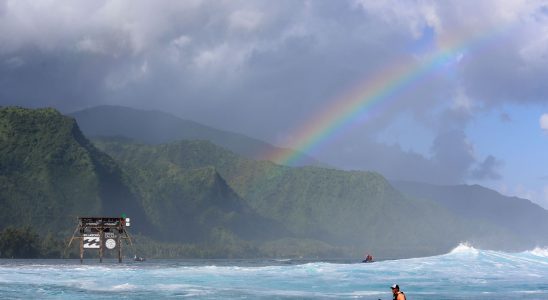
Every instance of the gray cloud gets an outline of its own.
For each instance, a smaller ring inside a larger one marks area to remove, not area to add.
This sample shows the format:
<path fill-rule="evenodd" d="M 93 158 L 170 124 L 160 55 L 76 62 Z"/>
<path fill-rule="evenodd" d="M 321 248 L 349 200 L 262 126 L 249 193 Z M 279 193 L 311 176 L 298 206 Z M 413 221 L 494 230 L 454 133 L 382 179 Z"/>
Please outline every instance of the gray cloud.
<path fill-rule="evenodd" d="M 372 118 L 352 124 L 351 129 L 337 139 L 329 140 L 315 155 L 329 163 L 346 168 L 377 170 L 393 179 L 419 179 L 423 181 L 446 183 L 462 182 L 468 178 L 499 178 L 497 171 L 502 162 L 492 156 L 478 158 L 462 129 L 483 109 L 490 109 L 506 102 L 538 102 L 548 98 L 548 88 L 544 82 L 548 68 L 548 18 L 540 3 L 534 1 L 502 3 L 498 1 L 465 2 L 459 1 L 380 2 L 376 1 L 154 1 L 66 1 L 48 3 L 29 1 L 0 1 L 0 105 L 53 106 L 66 112 L 101 104 L 114 104 L 168 111 L 189 119 L 246 134 L 283 145 L 293 138 L 295 130 L 350 88 L 397 61 L 419 61 L 446 38 L 473 35 L 478 29 L 486 31 L 501 24 L 516 23 L 512 30 L 478 49 L 462 53 L 461 59 L 445 69 L 430 74 L 392 99 Z M 430 130 L 434 138 L 430 153 L 417 153 L 377 142 L 378 135 L 400 114 L 410 114 Z"/>
<path fill-rule="evenodd" d="M 497 160 L 496 158 L 490 155 L 484 159 L 485 160 L 478 165 L 472 172 L 472 178 L 477 179 L 490 179 L 494 180 L 501 179 L 502 176 L 499 174 L 497 169 L 501 167 L 502 162 Z"/>
<path fill-rule="evenodd" d="M 466 172 L 474 162 L 472 146 L 466 142 L 466 137 L 463 131 L 458 130 L 454 130 L 443 133 L 437 136 L 434 141 L 432 146 L 433 160 L 441 166 L 441 170 L 454 170 L 449 174 L 456 176 L 466 173 Z M 462 178 L 448 178 L 453 182 L 458 181 Z M 446 174 L 440 174 L 441 177 Z"/>

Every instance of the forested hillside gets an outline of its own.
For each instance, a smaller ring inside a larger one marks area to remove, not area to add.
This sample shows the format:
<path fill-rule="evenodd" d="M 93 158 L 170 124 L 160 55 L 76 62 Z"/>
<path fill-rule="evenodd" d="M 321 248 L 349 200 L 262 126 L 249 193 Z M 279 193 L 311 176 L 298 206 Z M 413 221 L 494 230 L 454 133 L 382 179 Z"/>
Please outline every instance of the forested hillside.
<path fill-rule="evenodd" d="M 33 110 L 14 107 L 0 108 L 0 208 L 0 230 L 13 227 L 15 231 L 6 232 L 26 232 L 29 227 L 41 235 L 52 233 L 57 239 L 63 239 L 71 235 L 78 216 L 119 216 L 123 213 L 133 218 L 132 233 L 147 236 L 156 241 L 203 244 L 216 249 L 216 256 L 223 252 L 223 247 L 232 247 L 234 252 L 241 253 L 241 249 L 230 245 L 219 245 L 221 241 L 235 243 L 245 240 L 263 240 L 287 233 L 279 223 L 258 216 L 237 196 L 212 167 L 178 171 L 152 159 L 147 165 L 122 167 L 109 156 L 96 148 L 80 131 L 74 119 L 64 116 L 52 109 Z M 224 252 L 228 256 L 234 253 Z"/>
<path fill-rule="evenodd" d="M 154 257 L 276 257 L 298 256 L 309 257 L 360 256 L 365 251 L 374 253 L 378 258 L 406 257 L 444 253 L 463 241 L 494 249 L 514 249 L 546 244 L 546 211 L 524 200 L 502 197 L 482 188 L 434 188 L 397 184 L 406 194 L 395 189 L 381 174 L 371 172 L 347 171 L 318 167 L 291 167 L 247 158 L 205 140 L 184 140 L 161 144 L 148 144 L 121 137 L 95 138 L 91 142 L 81 133 L 75 120 L 52 109 L 29 109 L 7 107 L 0 110 L 0 252 L 14 254 L 13 244 L 25 241 L 33 245 L 23 256 L 39 253 L 46 257 L 59 252 L 59 241 L 71 234 L 77 217 L 98 215 L 117 216 L 124 213 L 132 217 L 132 233 L 136 234 L 140 251 Z"/>
<path fill-rule="evenodd" d="M 405 197 L 396 190 L 379 174 L 367 172 L 352 172 L 314 167 L 303 167 L 297 168 L 276 165 L 270 162 L 249 160 L 206 141 L 184 141 L 159 145 L 146 145 L 124 140 L 94 140 L 97 146 L 125 166 L 144 166 L 151 161 L 163 163 L 165 170 L 180 172 L 212 166 L 228 184 L 252 209 L 265 218 L 271 218 L 285 225 L 295 237 L 319 240 L 333 245 L 346 247 L 350 249 L 367 249 L 390 256 L 423 255 L 447 251 L 463 240 L 474 240 L 488 235 L 497 236 L 504 235 L 498 228 L 477 222 L 463 222 L 443 208 L 430 201 Z"/>
<path fill-rule="evenodd" d="M 95 148 L 81 133 L 74 119 L 64 116 L 52 109 L 31 110 L 13 107 L 0 109 L 0 208 L 0 228 L 12 225 L 29 225 L 41 232 L 52 231 L 64 234 L 72 232 L 77 216 L 103 214 L 119 216 L 123 212 L 144 220 L 135 230 L 141 231 L 145 228 L 147 222 L 136 195 L 132 193 L 128 185 L 128 179 L 111 158 Z"/>

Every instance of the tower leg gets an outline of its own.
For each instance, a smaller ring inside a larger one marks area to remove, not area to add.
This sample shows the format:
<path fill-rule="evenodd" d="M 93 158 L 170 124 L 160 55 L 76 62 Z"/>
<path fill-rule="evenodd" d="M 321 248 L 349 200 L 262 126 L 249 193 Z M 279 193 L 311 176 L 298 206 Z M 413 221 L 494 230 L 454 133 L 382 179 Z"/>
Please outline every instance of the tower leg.
<path fill-rule="evenodd" d="M 84 237 L 80 238 L 80 261 L 82 265 L 83 262 L 83 257 L 84 251 L 83 242 L 83 238 Z"/>
<path fill-rule="evenodd" d="M 121 263 L 122 261 L 122 245 L 120 236 L 119 234 L 117 238 L 118 250 L 118 262 Z"/>
<path fill-rule="evenodd" d="M 99 251 L 100 257 L 100 263 L 102 263 L 103 259 L 103 250 L 104 234 L 102 230 L 100 232 L 100 241 L 99 239 L 100 245 Z"/>

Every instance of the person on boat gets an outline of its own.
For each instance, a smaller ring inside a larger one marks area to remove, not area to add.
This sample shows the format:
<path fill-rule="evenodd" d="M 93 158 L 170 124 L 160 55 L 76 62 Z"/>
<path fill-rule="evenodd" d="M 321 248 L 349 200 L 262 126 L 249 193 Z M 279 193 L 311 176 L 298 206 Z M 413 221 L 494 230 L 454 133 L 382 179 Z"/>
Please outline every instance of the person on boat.
<path fill-rule="evenodd" d="M 393 300 L 406 300 L 406 297 L 404 293 L 400 291 L 398 284 L 393 284 L 391 287 L 393 295 Z"/>
<path fill-rule="evenodd" d="M 366 262 L 371 262 L 373 261 L 373 257 L 369 254 L 367 254 L 365 258 L 362 262 L 368 263 Z"/>

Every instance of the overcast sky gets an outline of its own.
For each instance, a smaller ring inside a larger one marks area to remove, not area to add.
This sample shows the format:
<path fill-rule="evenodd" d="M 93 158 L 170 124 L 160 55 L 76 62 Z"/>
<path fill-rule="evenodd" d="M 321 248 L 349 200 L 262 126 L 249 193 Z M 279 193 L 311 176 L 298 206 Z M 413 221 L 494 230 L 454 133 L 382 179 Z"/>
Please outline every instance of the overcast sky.
<path fill-rule="evenodd" d="M 282 146 L 294 146 L 296 132 L 321 112 L 343 100 L 343 95 L 401 62 L 411 62 L 419 66 L 428 64 L 429 58 L 450 49 L 451 41 L 464 46 L 451 53 L 450 62 L 431 70 L 371 113 L 351 121 L 341 132 L 322 141 L 310 154 L 327 163 L 341 168 L 377 171 L 392 179 L 414 180 L 440 184 L 477 183 L 493 188 L 505 194 L 528 198 L 548 208 L 548 2 L 511 0 L 453 1 L 202 1 L 196 0 L 174 1 L 44 1 L 0 0 L 0 105 L 51 106 L 67 113 L 103 103 L 164 111 L 208 125 L 241 133 Z"/>

